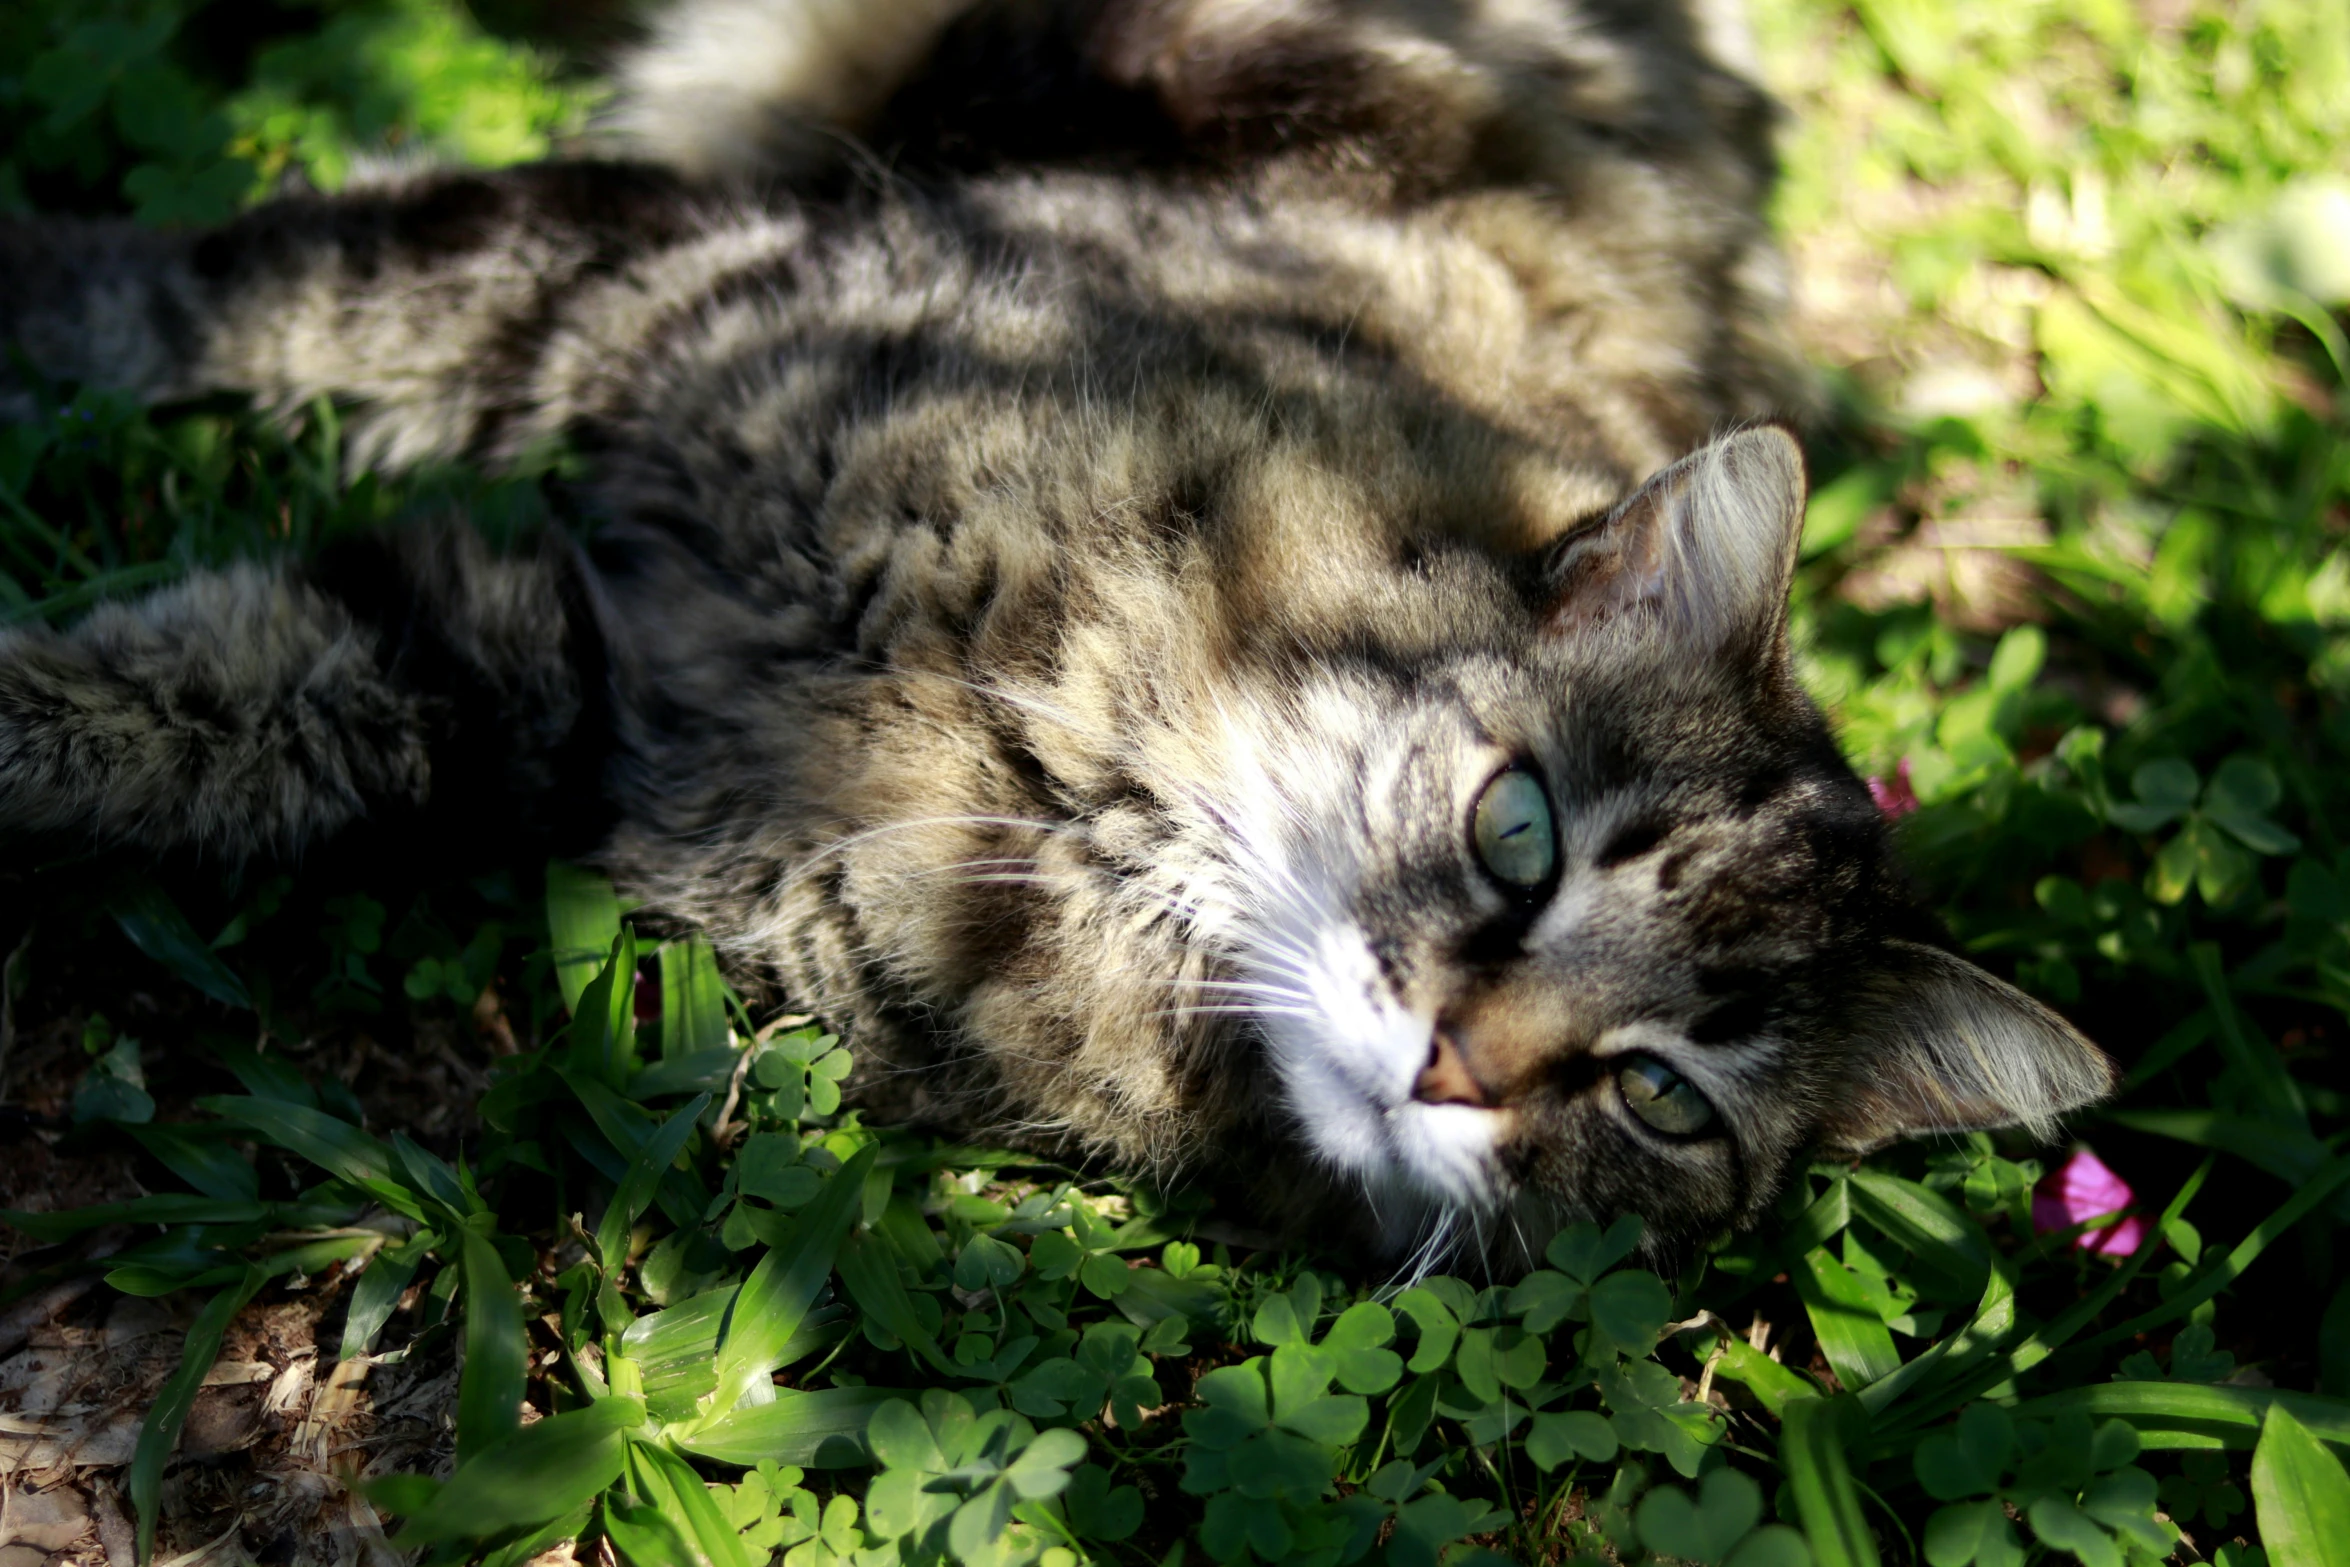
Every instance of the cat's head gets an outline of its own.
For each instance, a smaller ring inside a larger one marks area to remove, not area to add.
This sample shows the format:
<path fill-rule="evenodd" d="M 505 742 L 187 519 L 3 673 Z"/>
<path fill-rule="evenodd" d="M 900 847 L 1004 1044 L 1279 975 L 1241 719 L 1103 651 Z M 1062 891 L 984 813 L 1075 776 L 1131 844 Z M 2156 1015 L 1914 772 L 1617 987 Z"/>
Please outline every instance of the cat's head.
<path fill-rule="evenodd" d="M 1242 914 L 1231 931 L 1239 978 L 1301 1136 L 1322 1160 L 1365 1189 L 1390 1247 L 1542 1229 L 1558 1219 L 1638 1212 L 1662 1251 L 1754 1219 L 1809 1150 L 1866 1150 L 1905 1136 L 2020 1124 L 2040 1129 L 2110 1090 L 2111 1063 L 2057 1014 L 1951 952 L 1892 864 L 1885 822 L 1793 676 L 1785 616 L 1805 497 L 1801 454 L 1786 433 L 1762 427 L 1716 441 L 1526 566 L 1515 637 L 1473 636 L 1433 659 L 1318 659 L 1271 716 L 1237 726 L 1231 813 Z"/>

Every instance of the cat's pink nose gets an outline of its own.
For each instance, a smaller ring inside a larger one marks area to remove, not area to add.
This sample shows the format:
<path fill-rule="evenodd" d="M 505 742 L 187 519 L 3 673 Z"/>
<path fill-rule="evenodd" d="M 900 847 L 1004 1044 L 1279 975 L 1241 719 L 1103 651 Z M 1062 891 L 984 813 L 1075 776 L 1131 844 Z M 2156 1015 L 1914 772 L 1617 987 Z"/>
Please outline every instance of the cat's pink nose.
<path fill-rule="evenodd" d="M 1490 1101 L 1483 1087 L 1469 1070 L 1460 1050 L 1449 1032 L 1440 1030 L 1435 1033 L 1428 1062 L 1416 1079 L 1413 1088 L 1413 1099 L 1428 1104 L 1460 1104 L 1483 1108 L 1490 1107 Z"/>

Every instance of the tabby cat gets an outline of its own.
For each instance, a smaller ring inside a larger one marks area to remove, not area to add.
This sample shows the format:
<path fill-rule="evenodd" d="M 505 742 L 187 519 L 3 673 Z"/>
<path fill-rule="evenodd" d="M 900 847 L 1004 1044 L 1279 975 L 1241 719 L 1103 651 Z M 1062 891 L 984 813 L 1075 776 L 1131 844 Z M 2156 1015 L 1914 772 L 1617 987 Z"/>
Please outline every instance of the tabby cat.
<path fill-rule="evenodd" d="M 1785 607 L 1806 492 L 1795 439 L 1806 384 L 1781 329 L 1782 267 L 1763 222 L 1772 114 L 1722 16 L 1602 0 L 686 0 L 621 72 L 625 96 L 594 156 L 493 173 L 410 170 L 269 203 L 203 234 L 45 220 L 0 227 L 0 331 L 37 375 L 0 386 L 0 413 L 28 414 L 42 378 L 99 383 L 158 401 L 235 389 L 282 409 L 342 398 L 366 462 L 509 461 L 560 442 L 589 474 L 570 495 L 583 536 L 498 555 L 460 527 L 389 533 L 303 560 L 251 564 L 0 641 L 0 833 L 236 861 L 427 820 L 533 831 L 714 940 L 736 973 L 836 1022 L 859 1052 L 852 1094 L 879 1116 L 1152 1170 L 1250 1180 L 1268 1225 L 1347 1223 L 1388 1254 L 1637 1211 L 1658 1255 L 1755 1218 L 1806 1151 L 2055 1118 L 2108 1090 L 2109 1062 L 2055 1014 L 1953 954 L 1890 860 L 1881 818 L 1792 673 Z"/>

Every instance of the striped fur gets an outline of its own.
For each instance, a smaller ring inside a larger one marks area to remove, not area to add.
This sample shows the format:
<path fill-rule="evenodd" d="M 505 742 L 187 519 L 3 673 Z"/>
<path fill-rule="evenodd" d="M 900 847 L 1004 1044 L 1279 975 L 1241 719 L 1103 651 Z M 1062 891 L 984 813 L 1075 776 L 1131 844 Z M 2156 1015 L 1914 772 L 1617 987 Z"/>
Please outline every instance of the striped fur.
<path fill-rule="evenodd" d="M 1473 0 L 1403 10 L 1302 0 L 993 0 L 848 7 L 689 0 L 630 70 L 607 161 L 395 177 L 334 197 L 288 197 L 201 236 L 58 222 L 0 226 L 0 329 L 43 371 L 165 398 L 232 388 L 279 407 L 342 397 L 366 461 L 505 460 L 557 441 L 582 454 L 590 544 L 504 560 L 444 534 L 313 565 L 241 571 L 0 643 L 0 829 L 251 856 L 431 810 L 535 818 L 561 799 L 597 802 L 572 828 L 632 894 L 711 933 L 735 968 L 850 1030 L 866 1106 L 916 1123 L 1251 1184 L 1274 1224 L 1350 1223 L 1391 1251 L 1442 1246 L 1533 1218 L 1642 1211 L 1660 1252 L 1754 1217 L 1805 1148 L 2052 1117 L 2103 1092 L 2105 1061 L 2053 1013 L 1949 955 L 1889 860 L 1882 825 L 1790 671 L 1783 612 L 1804 487 L 1786 418 L 1808 399 L 1780 326 L 1780 265 L 1763 224 L 1771 108 L 1675 7 Z M 1558 864 L 1536 896 L 1497 885 L 1468 831 L 1480 790 L 1511 765 L 1538 776 L 1557 818 Z M 1620 1069 L 1669 1065 L 1719 1113 L 1706 1136 L 1660 1137 L 1629 1110 Z"/>

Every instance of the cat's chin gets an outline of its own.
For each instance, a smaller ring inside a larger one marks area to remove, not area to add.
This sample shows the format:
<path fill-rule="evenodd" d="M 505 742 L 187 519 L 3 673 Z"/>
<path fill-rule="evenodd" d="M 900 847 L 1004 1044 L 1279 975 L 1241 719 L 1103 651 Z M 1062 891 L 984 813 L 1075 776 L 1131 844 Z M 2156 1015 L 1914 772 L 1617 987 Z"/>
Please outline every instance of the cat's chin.
<path fill-rule="evenodd" d="M 1556 1221 L 1551 1205 L 1504 1174 L 1490 1152 L 1476 1166 L 1395 1166 L 1363 1179 L 1371 1253 L 1403 1283 L 1436 1271 L 1512 1278 L 1537 1263 L 1540 1245 Z M 1412 1105 L 1410 1110 L 1447 1112 L 1499 1121 L 1504 1114 L 1458 1106 Z M 1489 1141 L 1498 1134 L 1490 1127 L 1479 1133 Z"/>
<path fill-rule="evenodd" d="M 1369 1215 L 1373 1248 L 1380 1256 L 1426 1268 L 1463 1249 L 1484 1250 L 1484 1235 L 1518 1195 L 1499 1158 L 1512 1113 L 1456 1104 L 1430 1104 L 1408 1099 L 1387 1106 L 1357 1094 L 1320 1096 L 1308 1137 L 1318 1154 L 1361 1190 Z"/>
<path fill-rule="evenodd" d="M 1500 1206 L 1511 1193 L 1497 1156 L 1513 1112 L 1455 1104 L 1435 1104 L 1407 1101 L 1386 1111 L 1389 1155 L 1393 1171 L 1387 1182 L 1417 1193 L 1423 1200 L 1450 1208 L 1484 1212 Z"/>

